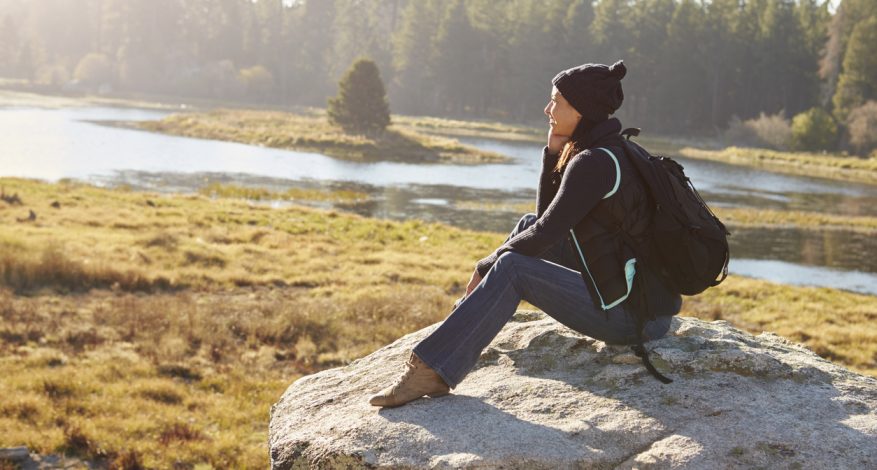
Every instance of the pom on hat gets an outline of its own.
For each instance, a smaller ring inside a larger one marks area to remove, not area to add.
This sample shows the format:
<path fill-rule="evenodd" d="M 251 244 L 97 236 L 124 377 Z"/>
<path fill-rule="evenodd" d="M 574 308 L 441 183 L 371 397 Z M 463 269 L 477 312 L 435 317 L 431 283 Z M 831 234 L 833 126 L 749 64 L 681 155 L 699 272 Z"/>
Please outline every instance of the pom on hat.
<path fill-rule="evenodd" d="M 623 60 L 619 60 L 609 67 L 609 70 L 613 77 L 617 78 L 619 81 L 625 77 L 627 71 L 626 67 L 623 62 Z"/>

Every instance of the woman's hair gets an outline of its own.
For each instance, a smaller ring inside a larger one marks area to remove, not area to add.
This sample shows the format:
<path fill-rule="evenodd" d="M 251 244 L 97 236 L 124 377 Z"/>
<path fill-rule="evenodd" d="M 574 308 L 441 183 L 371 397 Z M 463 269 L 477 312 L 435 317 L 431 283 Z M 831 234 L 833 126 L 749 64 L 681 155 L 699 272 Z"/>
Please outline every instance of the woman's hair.
<path fill-rule="evenodd" d="M 570 157 L 575 154 L 576 147 L 576 143 L 570 139 L 564 146 L 560 154 L 557 164 L 554 169 L 555 173 L 556 172 L 562 173 Z"/>
<path fill-rule="evenodd" d="M 584 149 L 580 148 L 587 133 L 598 123 L 582 116 L 573 133 L 570 140 L 566 143 L 561 151 L 560 156 L 554 170 L 555 172 L 562 173 L 570 158 L 579 152 Z"/>

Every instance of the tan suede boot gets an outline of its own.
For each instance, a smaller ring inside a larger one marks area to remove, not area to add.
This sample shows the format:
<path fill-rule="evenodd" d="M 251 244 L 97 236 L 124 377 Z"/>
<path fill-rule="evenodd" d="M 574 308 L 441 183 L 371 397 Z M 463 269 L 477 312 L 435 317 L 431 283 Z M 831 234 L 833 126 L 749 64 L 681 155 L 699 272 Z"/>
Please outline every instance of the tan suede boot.
<path fill-rule="evenodd" d="M 437 373 L 412 352 L 406 364 L 407 371 L 391 385 L 371 397 L 369 403 L 376 406 L 390 407 L 402 405 L 408 402 L 426 395 L 435 398 L 449 393 L 449 387 Z"/>

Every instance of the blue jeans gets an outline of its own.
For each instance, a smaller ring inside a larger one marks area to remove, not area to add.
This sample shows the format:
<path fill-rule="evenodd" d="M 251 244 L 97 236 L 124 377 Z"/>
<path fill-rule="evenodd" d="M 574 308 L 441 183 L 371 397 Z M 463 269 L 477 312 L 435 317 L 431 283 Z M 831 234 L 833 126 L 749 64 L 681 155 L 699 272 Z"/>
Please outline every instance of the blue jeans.
<path fill-rule="evenodd" d="M 456 387 L 474 366 L 483 351 L 514 314 L 521 300 L 527 301 L 566 326 L 584 335 L 613 344 L 636 344 L 636 319 L 625 309 L 627 301 L 605 311 L 594 306 L 578 267 L 578 262 L 566 237 L 538 258 L 511 252 L 503 253 L 473 291 L 457 305 L 439 327 L 415 346 L 413 352 L 440 375 L 451 388 Z M 644 340 L 660 338 L 669 330 L 671 315 L 678 312 L 682 303 L 672 312 L 657 312 L 657 319 L 645 323 Z M 523 216 L 506 240 L 511 238 L 537 220 L 535 214 L 530 213 Z"/>

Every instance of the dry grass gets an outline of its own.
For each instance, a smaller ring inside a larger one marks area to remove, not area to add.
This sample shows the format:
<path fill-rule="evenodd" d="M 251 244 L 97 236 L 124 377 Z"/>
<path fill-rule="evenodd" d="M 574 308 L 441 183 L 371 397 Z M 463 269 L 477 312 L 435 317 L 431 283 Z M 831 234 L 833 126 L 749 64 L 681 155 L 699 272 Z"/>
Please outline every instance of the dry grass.
<path fill-rule="evenodd" d="M 482 138 L 524 142 L 542 142 L 546 139 L 547 127 L 540 128 L 523 125 L 519 125 L 483 120 L 459 120 L 443 118 L 422 116 L 393 116 L 394 125 L 398 128 L 427 133 L 450 136 Z"/>
<path fill-rule="evenodd" d="M 216 468 L 265 468 L 268 408 L 297 376 L 346 363 L 369 353 L 404 334 L 441 320 L 461 291 L 475 260 L 495 242 L 496 234 L 478 234 L 415 221 L 398 223 L 300 207 L 272 209 L 233 199 L 212 199 L 202 195 L 169 197 L 101 189 L 72 183 L 48 184 L 18 179 L 1 179 L 3 187 L 22 196 L 22 206 L 0 202 L 0 257 L 4 265 L 0 286 L 0 391 L 8 399 L 0 408 L 0 446 L 26 445 L 42 453 L 65 452 L 107 462 L 133 462 L 146 467 L 210 465 Z M 15 221 L 32 208 L 38 214 L 35 221 Z M 451 246 L 455 249 L 435 258 L 436 250 Z"/>
<path fill-rule="evenodd" d="M 877 183 L 877 158 L 862 158 L 831 154 L 806 153 L 802 152 L 785 152 L 765 149 L 730 147 L 723 150 L 707 150 L 690 147 L 686 147 L 678 150 L 683 157 L 718 161 L 732 164 L 748 166 L 782 173 L 867 183 L 873 184 Z"/>
<path fill-rule="evenodd" d="M 713 210 L 720 219 L 729 226 L 744 227 L 766 227 L 770 228 L 785 227 L 807 230 L 840 230 L 867 233 L 877 233 L 877 217 L 867 216 L 845 216 L 815 212 L 799 211 L 785 211 L 765 209 L 716 207 Z"/>
<path fill-rule="evenodd" d="M 302 207 L 271 209 L 235 199 L 196 196 L 166 196 L 101 189 L 72 183 L 50 184 L 4 177 L 0 185 L 22 197 L 23 206 L 0 203 L 0 249 L 6 272 L 28 273 L 0 277 L 0 438 L 0 447 L 25 445 L 42 453 L 64 452 L 126 468 L 163 467 L 264 468 L 267 464 L 267 427 L 269 407 L 297 377 L 359 358 L 405 334 L 443 319 L 462 290 L 475 261 L 499 244 L 506 234 L 473 232 L 419 221 L 394 222 Z M 754 332 L 770 330 L 806 344 L 824 356 L 870 375 L 877 375 L 876 329 L 877 298 L 836 291 L 786 286 L 733 277 L 717 288 L 685 301 L 684 313 L 707 318 L 723 318 Z M 30 208 L 39 214 L 34 222 L 15 222 Z"/>
<path fill-rule="evenodd" d="M 728 226 L 734 227 L 794 228 L 804 230 L 834 230 L 851 231 L 865 233 L 877 233 L 877 217 L 867 216 L 842 216 L 817 212 L 797 211 L 786 211 L 767 209 L 759 209 L 740 207 L 712 207 L 713 212 Z M 533 202 L 514 203 L 475 201 L 461 201 L 454 204 L 456 208 L 468 210 L 495 211 L 509 212 L 521 214 L 534 211 Z"/>
<path fill-rule="evenodd" d="M 273 191 L 262 188 L 216 183 L 212 183 L 199 189 L 200 193 L 211 197 L 236 198 L 255 200 L 314 201 L 325 201 L 351 203 L 366 201 L 370 198 L 367 193 L 350 190 L 326 190 L 295 188 L 291 188 L 284 191 Z"/>
<path fill-rule="evenodd" d="M 130 125 L 147 130 L 185 136 L 230 141 L 286 149 L 321 153 L 340 159 L 368 162 L 381 161 L 395 161 L 415 163 L 435 163 L 446 162 L 472 164 L 506 162 L 508 157 L 462 145 L 454 139 L 421 133 L 408 126 L 400 127 L 392 125 L 380 136 L 353 135 L 344 133 L 341 129 L 329 124 L 323 115 L 297 114 L 273 111 L 237 110 L 218 109 L 213 111 L 198 113 L 174 114 L 158 121 L 137 122 Z"/>

